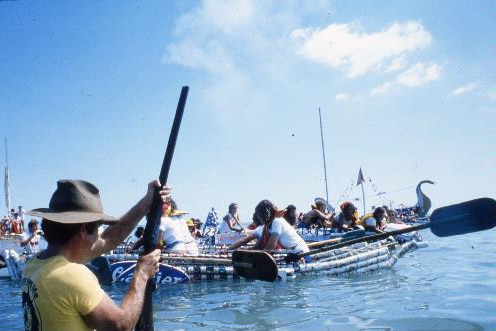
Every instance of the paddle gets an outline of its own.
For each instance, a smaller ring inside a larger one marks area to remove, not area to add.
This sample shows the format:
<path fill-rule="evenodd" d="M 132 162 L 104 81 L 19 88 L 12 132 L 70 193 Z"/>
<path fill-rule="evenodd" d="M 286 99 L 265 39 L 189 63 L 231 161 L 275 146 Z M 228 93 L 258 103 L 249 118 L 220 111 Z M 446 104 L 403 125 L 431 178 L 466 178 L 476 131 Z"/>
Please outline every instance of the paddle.
<path fill-rule="evenodd" d="M 303 257 L 319 253 L 362 242 L 385 239 L 391 236 L 428 228 L 437 236 L 442 237 L 464 234 L 491 229 L 496 225 L 496 200 L 489 198 L 481 198 L 453 205 L 448 206 L 437 209 L 433 212 L 428 223 L 381 234 L 359 238 L 341 243 L 310 251 L 306 253 L 294 254 L 288 254 L 285 258 L 285 262 L 292 262 L 297 261 Z M 234 262 L 234 266 L 236 273 L 242 277 L 267 281 L 273 281 L 277 279 L 277 272 L 271 271 L 270 275 L 265 275 L 265 270 L 271 270 L 278 267 L 274 260 L 264 259 L 264 265 L 260 265 L 261 263 L 257 255 L 266 252 L 248 251 L 251 253 L 246 255 L 245 251 L 238 251 L 237 255 L 237 259 L 244 262 L 243 268 L 238 268 Z M 250 267 L 251 261 L 257 261 L 257 263 Z M 234 252 L 233 253 L 233 263 L 234 261 Z"/>
<path fill-rule="evenodd" d="M 278 278 L 278 270 L 277 265 L 275 260 L 267 251 L 247 250 L 235 250 L 232 254 L 233 267 L 238 275 L 248 279 L 256 279 L 271 282 Z"/>
<path fill-rule="evenodd" d="M 189 87 L 183 86 L 181 92 L 167 146 L 166 152 L 163 160 L 159 178 L 161 185 L 166 185 L 178 134 L 188 93 Z M 158 247 L 158 238 L 160 222 L 162 214 L 162 203 L 157 190 L 153 202 L 147 217 L 147 221 L 143 237 L 144 254 L 148 254 Z M 154 331 L 153 316 L 153 308 L 152 293 L 156 287 L 154 278 L 150 278 L 147 283 L 143 307 L 142 311 L 135 329 L 137 331 Z"/>
<path fill-rule="evenodd" d="M 318 247 L 328 245 L 328 244 L 341 242 L 342 238 L 341 237 L 337 237 L 337 238 L 328 239 L 328 240 L 319 241 L 315 242 L 307 243 L 307 246 L 310 248 Z"/>
<path fill-rule="evenodd" d="M 345 233 L 343 236 L 326 240 L 309 243 L 306 245 L 310 248 L 324 246 L 331 243 L 343 242 L 350 241 L 350 240 L 363 237 L 365 235 L 365 231 L 361 229 L 359 230 L 353 230 Z"/>
<path fill-rule="evenodd" d="M 166 255 L 162 257 L 162 261 L 170 262 L 171 261 L 175 263 L 181 263 L 185 262 L 193 264 L 214 265 L 232 265 L 232 259 L 223 258 L 209 257 L 187 256 L 180 256 Z"/>

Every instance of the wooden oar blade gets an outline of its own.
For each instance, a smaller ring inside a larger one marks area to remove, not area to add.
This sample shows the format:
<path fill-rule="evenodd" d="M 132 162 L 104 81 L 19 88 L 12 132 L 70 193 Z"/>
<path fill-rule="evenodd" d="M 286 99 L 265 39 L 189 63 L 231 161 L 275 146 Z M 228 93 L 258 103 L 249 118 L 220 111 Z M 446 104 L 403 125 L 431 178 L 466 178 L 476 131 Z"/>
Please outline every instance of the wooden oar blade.
<path fill-rule="evenodd" d="M 430 218 L 430 227 L 432 232 L 437 236 L 444 237 L 469 233 L 491 229 L 496 225 L 496 200 L 489 198 L 481 198 L 436 209 L 432 214 Z"/>
<path fill-rule="evenodd" d="M 268 253 L 264 251 L 246 250 L 237 250 L 232 253 L 233 266 L 237 275 L 249 279 L 254 279 L 271 282 L 275 281 L 278 276 L 278 270 L 277 265 L 273 257 Z"/>

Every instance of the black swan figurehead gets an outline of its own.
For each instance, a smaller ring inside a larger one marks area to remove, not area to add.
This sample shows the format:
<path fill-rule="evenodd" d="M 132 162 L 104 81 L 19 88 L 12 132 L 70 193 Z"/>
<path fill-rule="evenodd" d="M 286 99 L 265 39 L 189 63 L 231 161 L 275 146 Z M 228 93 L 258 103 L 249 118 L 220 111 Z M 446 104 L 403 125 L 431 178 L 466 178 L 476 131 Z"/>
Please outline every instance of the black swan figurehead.
<path fill-rule="evenodd" d="M 431 207 L 431 200 L 422 192 L 421 188 L 422 184 L 426 183 L 431 184 L 436 184 L 432 181 L 428 180 L 421 180 L 423 181 L 419 182 L 416 188 L 417 200 L 418 211 L 417 213 L 419 217 L 425 217 L 430 209 Z"/>

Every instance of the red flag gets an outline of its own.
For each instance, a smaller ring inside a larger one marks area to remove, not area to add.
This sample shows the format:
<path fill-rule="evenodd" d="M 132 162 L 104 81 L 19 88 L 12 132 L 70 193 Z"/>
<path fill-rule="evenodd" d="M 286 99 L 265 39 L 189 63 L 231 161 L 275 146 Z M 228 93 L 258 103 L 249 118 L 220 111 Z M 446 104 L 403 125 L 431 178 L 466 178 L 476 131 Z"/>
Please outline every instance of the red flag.
<path fill-rule="evenodd" d="M 365 182 L 365 181 L 361 168 L 361 166 L 358 174 L 357 184 L 356 184 L 357 186 Z"/>

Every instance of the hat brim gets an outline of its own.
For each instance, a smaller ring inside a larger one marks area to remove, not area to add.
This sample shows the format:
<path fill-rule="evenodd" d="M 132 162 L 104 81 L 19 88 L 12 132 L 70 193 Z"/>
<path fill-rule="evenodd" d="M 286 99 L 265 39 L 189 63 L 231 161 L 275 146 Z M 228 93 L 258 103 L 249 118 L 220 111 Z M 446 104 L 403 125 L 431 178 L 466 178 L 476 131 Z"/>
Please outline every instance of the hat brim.
<path fill-rule="evenodd" d="M 175 211 L 170 213 L 169 216 L 179 216 L 189 214 L 189 212 L 185 211 L 177 210 Z"/>
<path fill-rule="evenodd" d="M 80 211 L 73 211 L 61 212 L 48 208 L 38 208 L 28 212 L 27 215 L 44 218 L 45 219 L 59 223 L 68 224 L 88 223 L 92 222 L 99 221 L 105 224 L 112 224 L 119 221 L 119 218 L 114 217 L 108 215 L 104 213 L 90 212 Z"/>

